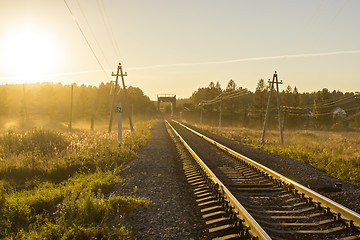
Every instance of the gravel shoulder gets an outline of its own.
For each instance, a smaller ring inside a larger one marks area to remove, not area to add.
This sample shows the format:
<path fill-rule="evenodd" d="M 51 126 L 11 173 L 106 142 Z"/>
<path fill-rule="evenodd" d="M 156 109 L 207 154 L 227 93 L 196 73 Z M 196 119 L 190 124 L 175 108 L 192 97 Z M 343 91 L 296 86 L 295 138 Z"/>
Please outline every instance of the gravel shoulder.
<path fill-rule="evenodd" d="M 305 163 L 286 157 L 253 148 L 252 146 L 244 145 L 238 143 L 232 140 L 226 138 L 192 126 L 195 129 L 201 133 L 211 138 L 252 159 L 301 184 L 308 187 L 333 200 L 345 206 L 358 213 L 360 213 L 360 188 L 344 181 L 339 180 L 325 173 L 320 171 Z M 342 187 L 338 188 L 334 186 L 340 182 Z M 190 124 L 185 124 L 190 126 Z"/>
<path fill-rule="evenodd" d="M 207 228 L 203 220 L 191 189 L 187 182 L 182 168 L 182 164 L 174 144 L 166 129 L 164 121 L 158 121 L 152 131 L 152 135 L 145 147 L 138 151 L 138 157 L 131 162 L 120 175 L 126 180 L 118 186 L 114 193 L 115 195 L 139 197 L 144 197 L 151 200 L 153 204 L 147 207 L 143 206 L 139 207 L 124 217 L 123 222 L 131 226 L 133 230 L 133 239 L 209 239 Z"/>

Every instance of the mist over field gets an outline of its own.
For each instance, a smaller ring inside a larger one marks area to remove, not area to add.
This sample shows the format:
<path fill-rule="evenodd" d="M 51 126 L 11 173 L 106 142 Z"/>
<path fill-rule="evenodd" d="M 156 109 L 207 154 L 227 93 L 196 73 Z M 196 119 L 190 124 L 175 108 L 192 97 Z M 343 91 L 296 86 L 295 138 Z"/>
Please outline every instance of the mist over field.
<path fill-rule="evenodd" d="M 113 89 L 113 85 L 108 83 L 97 86 L 89 86 L 73 84 L 73 104 L 71 109 L 71 85 L 67 85 L 48 83 L 38 83 L 34 84 L 14 84 L 0 85 L 0 129 L 23 129 L 28 130 L 36 127 L 40 127 L 61 130 L 67 130 L 72 116 L 72 124 L 74 128 L 90 129 L 93 121 L 93 128 L 98 129 L 106 128 L 109 123 L 109 119 L 112 100 Z M 134 120 L 145 120 L 153 117 L 156 111 L 155 106 L 145 94 L 138 88 L 129 86 L 128 91 L 129 108 L 134 115 Z M 124 93 L 121 88 L 117 93 L 116 105 L 120 101 L 124 103 Z M 127 116 L 128 113 L 125 107 L 122 115 Z M 124 116 L 124 122 L 129 121 Z M 117 119 L 117 113 L 113 116 Z M 118 126 L 114 123 L 114 127 Z"/>

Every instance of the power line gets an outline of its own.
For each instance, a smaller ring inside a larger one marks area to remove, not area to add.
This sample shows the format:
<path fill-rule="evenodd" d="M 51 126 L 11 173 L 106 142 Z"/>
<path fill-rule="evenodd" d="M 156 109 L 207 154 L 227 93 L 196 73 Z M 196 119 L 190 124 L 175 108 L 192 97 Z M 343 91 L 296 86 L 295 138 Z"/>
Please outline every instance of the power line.
<path fill-rule="evenodd" d="M 238 97 L 249 94 L 248 90 L 246 89 L 242 89 L 237 91 L 231 92 L 224 92 L 220 94 L 214 98 L 210 100 L 204 101 L 201 102 L 200 105 L 204 105 L 202 106 L 214 104 L 226 99 L 228 99 Z"/>
<path fill-rule="evenodd" d="M 108 35 L 111 40 L 112 45 L 114 49 L 116 56 L 118 59 L 119 61 L 120 57 L 120 52 L 116 41 L 110 24 L 108 20 L 108 18 L 103 4 L 100 0 L 96 0 L 97 4 L 98 7 L 103 21 Z"/>
<path fill-rule="evenodd" d="M 317 113 L 297 113 L 287 112 L 287 115 L 292 116 L 301 116 L 308 117 L 319 116 L 334 115 L 334 112 L 330 111 L 331 112 Z M 358 107 L 348 108 L 350 109 L 344 109 L 345 112 L 356 110 L 360 110 L 360 106 L 356 106 Z"/>
<path fill-rule="evenodd" d="M 286 109 L 284 109 L 282 110 L 288 114 L 288 115 L 295 116 L 310 116 L 310 110 L 309 108 L 309 112 L 305 113 L 298 113 L 290 111 Z M 315 113 L 311 113 L 311 116 L 320 116 L 331 115 L 335 113 L 332 111 L 325 111 L 327 112 Z M 348 111 L 359 110 L 360 108 L 360 106 L 357 106 L 348 108 L 344 107 L 343 109 L 346 113 Z"/>
<path fill-rule="evenodd" d="M 317 108 L 327 108 L 333 106 L 331 105 L 340 104 L 350 103 L 353 102 L 355 100 L 355 96 L 354 95 L 348 96 L 345 95 L 336 99 L 331 100 L 323 103 L 317 104 L 316 105 Z M 304 110 L 315 107 L 314 106 L 314 104 L 310 104 L 312 105 L 305 105 L 296 107 L 290 106 L 283 106 L 281 107 L 285 109 Z M 344 102 L 346 101 L 344 100 L 350 100 L 348 101 Z"/>
<path fill-rule="evenodd" d="M 109 20 L 108 13 L 107 15 L 106 9 L 104 5 L 103 0 L 100 0 L 101 2 L 102 7 L 105 15 L 105 17 L 108 23 L 110 30 L 110 32 L 111 34 L 116 47 L 117 53 L 119 60 L 121 57 L 120 52 L 117 41 L 116 40 L 111 24 L 111 22 Z"/>
<path fill-rule="evenodd" d="M 67 8 L 69 11 L 73 19 L 81 33 L 85 40 L 88 46 L 93 54 L 93 55 L 97 61 L 103 72 L 108 80 L 110 81 L 110 79 L 104 68 L 98 58 L 94 51 L 85 35 L 78 22 L 71 10 L 66 0 L 64 0 L 65 5 L 66 3 Z"/>
<path fill-rule="evenodd" d="M 79 0 L 76 0 L 76 2 L 87 25 L 93 38 L 94 38 L 96 44 L 99 48 L 108 66 L 110 67 L 109 61 L 108 60 L 105 55 L 103 50 L 96 37 L 95 36 L 94 32 L 90 24 L 89 23 L 87 18 L 83 11 L 83 10 L 79 2 Z"/>

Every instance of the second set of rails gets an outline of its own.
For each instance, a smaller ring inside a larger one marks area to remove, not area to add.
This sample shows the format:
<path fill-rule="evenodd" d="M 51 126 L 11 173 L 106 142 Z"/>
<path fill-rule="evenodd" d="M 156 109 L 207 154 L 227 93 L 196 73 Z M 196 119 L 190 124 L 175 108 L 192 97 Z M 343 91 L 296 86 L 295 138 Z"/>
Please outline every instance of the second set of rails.
<path fill-rule="evenodd" d="M 348 240 L 360 239 L 360 215 L 353 211 L 311 190 L 238 153 L 181 123 L 174 121 L 165 122 L 190 155 L 192 160 L 191 167 L 187 166 L 185 170 L 189 181 L 194 185 L 204 212 L 205 221 L 210 224 L 215 235 L 222 239 L 344 239 Z M 216 235 L 217 230 L 221 234 Z"/>

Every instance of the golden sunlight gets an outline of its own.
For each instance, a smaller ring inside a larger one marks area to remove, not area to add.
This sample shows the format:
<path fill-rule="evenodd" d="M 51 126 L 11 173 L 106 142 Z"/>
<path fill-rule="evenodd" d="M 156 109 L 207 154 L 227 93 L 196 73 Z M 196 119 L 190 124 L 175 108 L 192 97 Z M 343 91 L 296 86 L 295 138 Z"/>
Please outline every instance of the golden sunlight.
<path fill-rule="evenodd" d="M 45 74 L 49 74 L 55 67 L 58 62 L 59 53 L 56 46 L 56 43 L 47 32 L 32 26 L 27 26 L 22 28 L 14 30 L 4 37 L 2 45 L 2 64 L 9 76 L 17 83 L 26 83 L 39 81 L 38 77 Z"/>

